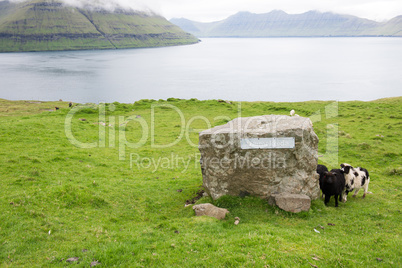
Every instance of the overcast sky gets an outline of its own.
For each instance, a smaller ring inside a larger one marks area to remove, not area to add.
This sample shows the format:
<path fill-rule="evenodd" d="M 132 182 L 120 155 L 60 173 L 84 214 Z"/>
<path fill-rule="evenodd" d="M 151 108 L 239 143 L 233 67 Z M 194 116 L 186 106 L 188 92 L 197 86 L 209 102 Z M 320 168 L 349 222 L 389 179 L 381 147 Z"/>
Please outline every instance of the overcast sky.
<path fill-rule="evenodd" d="M 61 0 L 69 4 L 79 6 L 83 3 L 90 3 L 104 6 L 106 8 L 113 8 L 117 4 L 121 6 L 130 7 L 139 10 L 143 10 L 148 8 L 160 14 L 168 19 L 175 18 L 185 18 L 193 20 L 205 22 L 221 20 L 240 11 L 249 11 L 255 13 L 266 13 L 276 9 L 282 10 L 290 14 L 302 13 L 311 10 L 317 10 L 322 12 L 331 11 L 337 13 L 355 15 L 361 17 L 379 21 L 389 20 L 394 17 L 402 14 L 402 0 Z M 29 1 L 27 0 L 10 0 L 13 1 Z"/>
<path fill-rule="evenodd" d="M 387 20 L 402 14 L 402 0 L 142 0 L 143 2 L 148 3 L 150 7 L 168 19 L 181 17 L 204 22 L 224 19 L 231 15 L 241 11 L 249 11 L 255 13 L 265 13 L 275 9 L 279 9 L 291 14 L 302 13 L 311 10 L 326 11 L 330 11 L 343 14 L 348 14 L 379 21 Z"/>

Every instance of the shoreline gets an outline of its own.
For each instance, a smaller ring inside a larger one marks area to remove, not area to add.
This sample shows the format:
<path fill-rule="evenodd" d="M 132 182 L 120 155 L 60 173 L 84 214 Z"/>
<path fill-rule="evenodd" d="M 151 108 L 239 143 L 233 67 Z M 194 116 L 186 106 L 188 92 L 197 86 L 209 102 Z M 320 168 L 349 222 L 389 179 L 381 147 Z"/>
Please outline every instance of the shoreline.
<path fill-rule="evenodd" d="M 227 101 L 233 103 L 293 103 L 318 102 L 339 102 L 343 103 L 350 102 L 373 102 L 380 101 L 396 99 L 395 100 L 402 98 L 402 94 L 401 96 L 397 96 L 387 97 L 370 100 L 322 100 L 314 99 L 302 101 L 243 101 L 224 99 L 226 100 L 218 99 L 200 99 L 194 98 L 186 99 L 178 98 L 156 99 L 143 99 L 137 100 L 133 102 L 120 102 L 116 101 L 106 102 L 79 102 L 71 101 L 72 102 L 78 104 L 89 104 L 110 103 L 132 104 L 134 103 L 143 101 L 156 102 L 184 101 L 201 101 L 199 102 L 208 101 Z M 0 96 L 0 101 L 17 102 L 25 102 L 31 104 L 54 103 L 69 103 L 70 100 L 61 100 L 63 99 L 55 100 L 47 100 L 25 99 L 17 99 L 17 100 L 2 98 Z"/>

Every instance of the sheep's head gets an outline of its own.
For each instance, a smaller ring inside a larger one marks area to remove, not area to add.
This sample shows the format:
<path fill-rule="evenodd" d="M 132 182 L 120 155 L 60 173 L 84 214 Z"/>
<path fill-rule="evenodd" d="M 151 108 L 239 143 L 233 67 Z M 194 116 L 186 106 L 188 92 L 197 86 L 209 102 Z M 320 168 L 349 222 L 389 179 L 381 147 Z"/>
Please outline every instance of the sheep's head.
<path fill-rule="evenodd" d="M 355 179 L 358 175 L 357 171 L 350 165 L 346 163 L 342 164 L 341 165 L 341 170 L 344 175 L 345 179 L 345 186 L 347 191 L 349 192 L 353 190 L 354 189 L 354 185 Z"/>
<path fill-rule="evenodd" d="M 325 171 L 324 174 L 323 180 L 324 184 L 333 184 L 335 181 L 336 180 L 336 176 L 333 172 Z"/>

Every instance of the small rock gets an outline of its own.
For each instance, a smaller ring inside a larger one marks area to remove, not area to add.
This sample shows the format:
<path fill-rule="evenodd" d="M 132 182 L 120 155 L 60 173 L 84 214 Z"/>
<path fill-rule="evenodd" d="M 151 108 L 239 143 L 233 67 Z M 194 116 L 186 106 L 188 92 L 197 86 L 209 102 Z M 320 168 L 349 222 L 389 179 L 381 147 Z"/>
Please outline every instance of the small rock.
<path fill-rule="evenodd" d="M 77 257 L 71 257 L 73 258 L 69 258 L 65 261 L 70 263 L 78 261 L 80 259 Z"/>
<path fill-rule="evenodd" d="M 101 263 L 97 261 L 93 261 L 92 263 L 91 261 L 90 267 L 97 266 L 97 265 L 101 265 Z"/>
<path fill-rule="evenodd" d="M 14 205 L 14 202 L 10 202 L 10 205 Z"/>
<path fill-rule="evenodd" d="M 286 211 L 294 213 L 298 213 L 302 211 L 307 211 L 310 209 L 311 203 L 311 199 L 307 195 L 299 194 L 295 194 L 281 193 L 283 194 L 275 195 L 275 204 L 280 208 Z"/>
<path fill-rule="evenodd" d="M 193 208 L 194 212 L 195 210 L 196 216 L 202 216 L 206 215 L 207 216 L 214 217 L 219 220 L 221 220 L 225 218 L 227 213 L 229 213 L 229 211 L 227 209 L 219 208 L 211 204 L 207 203 L 203 204 L 201 204 L 193 206 Z"/>
<path fill-rule="evenodd" d="M 234 224 L 237 225 L 238 225 L 240 221 L 239 220 L 235 220 Z"/>

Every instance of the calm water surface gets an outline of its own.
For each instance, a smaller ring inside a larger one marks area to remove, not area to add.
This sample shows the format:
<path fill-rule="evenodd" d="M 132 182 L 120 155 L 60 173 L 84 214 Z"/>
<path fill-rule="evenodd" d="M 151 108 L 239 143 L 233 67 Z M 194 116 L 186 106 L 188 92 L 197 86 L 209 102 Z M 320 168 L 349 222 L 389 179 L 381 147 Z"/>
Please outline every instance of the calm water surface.
<path fill-rule="evenodd" d="M 268 39 L 203 39 L 201 43 L 195 45 L 163 48 L 96 51 L 19 53 L 0 54 L 0 98 L 15 100 L 60 100 L 79 102 L 132 102 L 142 99 L 165 99 L 170 97 L 208 99 L 225 99 L 239 101 L 295 101 L 318 100 L 369 100 L 402 95 L 402 38 L 272 38 Z"/>

